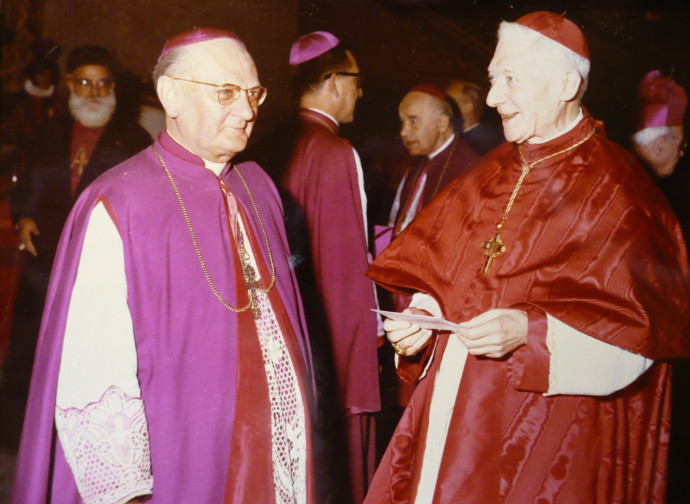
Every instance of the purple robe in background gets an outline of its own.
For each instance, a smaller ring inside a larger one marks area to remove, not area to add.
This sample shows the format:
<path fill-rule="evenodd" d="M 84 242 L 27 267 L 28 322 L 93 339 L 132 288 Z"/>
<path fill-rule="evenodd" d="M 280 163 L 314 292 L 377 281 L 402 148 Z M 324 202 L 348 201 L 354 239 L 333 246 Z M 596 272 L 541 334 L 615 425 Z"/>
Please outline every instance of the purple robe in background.
<path fill-rule="evenodd" d="M 118 228 L 123 244 L 128 295 L 138 359 L 138 376 L 149 429 L 154 490 L 150 503 L 195 502 L 223 502 L 235 413 L 238 360 L 238 315 L 224 307 L 214 295 L 202 271 L 185 220 L 170 183 L 151 147 L 105 173 L 85 190 L 72 211 L 63 232 L 53 271 L 37 352 L 12 501 L 17 504 L 70 503 L 81 502 L 54 428 L 55 398 L 66 319 L 84 237 L 91 212 L 98 202 L 103 202 Z M 233 258 L 236 247 L 230 235 L 224 198 L 216 175 L 204 167 L 202 159 L 183 149 L 164 132 L 155 144 L 175 180 L 185 204 L 210 274 L 222 296 L 236 307 L 247 302 L 238 298 L 237 281 Z M 276 274 L 276 289 L 293 330 L 297 340 L 288 345 L 299 349 L 292 358 L 301 388 L 309 396 L 312 390 L 310 350 L 305 335 L 302 306 L 291 267 L 279 196 L 268 176 L 255 163 L 244 163 L 238 167 L 248 184 L 268 238 Z M 247 189 L 234 169 L 226 168 L 222 175 L 243 209 L 264 261 L 269 263 L 265 240 Z M 306 409 L 311 397 L 303 397 Z"/>
<path fill-rule="evenodd" d="M 367 486 L 369 477 L 367 465 L 373 465 L 374 438 L 371 426 L 362 425 L 362 431 L 358 433 L 353 425 L 353 416 L 380 411 L 380 401 L 377 344 L 377 316 L 370 310 L 377 307 L 373 282 L 365 276 L 369 266 L 367 242 L 354 150 L 349 141 L 338 136 L 339 126 L 328 117 L 315 111 L 302 109 L 300 113 L 301 133 L 294 147 L 283 183 L 286 189 L 299 205 L 306 218 L 316 285 L 325 311 L 335 367 L 340 406 L 348 412 L 350 461 L 355 500 L 363 500 L 357 496 Z M 356 458 L 359 451 L 364 460 Z"/>

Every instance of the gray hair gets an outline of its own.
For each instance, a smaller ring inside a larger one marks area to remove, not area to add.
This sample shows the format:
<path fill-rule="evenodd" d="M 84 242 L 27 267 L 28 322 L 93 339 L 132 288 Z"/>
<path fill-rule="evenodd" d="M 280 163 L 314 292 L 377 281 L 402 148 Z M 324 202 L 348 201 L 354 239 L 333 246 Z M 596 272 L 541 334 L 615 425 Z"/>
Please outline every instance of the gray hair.
<path fill-rule="evenodd" d="M 512 22 L 503 21 L 499 26 L 498 35 L 499 42 L 503 36 L 519 36 L 524 39 L 531 40 L 533 49 L 549 61 L 563 64 L 566 68 L 574 70 L 582 77 L 582 83 L 579 95 L 580 98 L 586 89 L 588 81 L 588 76 L 590 68 L 590 61 L 563 45 L 543 35 L 538 32 L 520 24 Z"/>
<path fill-rule="evenodd" d="M 158 61 L 152 72 L 152 76 L 154 88 L 157 86 L 158 79 L 162 76 L 174 73 L 171 69 L 175 69 L 183 64 L 184 64 L 184 53 L 185 45 L 171 50 L 161 58 Z"/>
<path fill-rule="evenodd" d="M 635 145 L 644 146 L 649 145 L 655 141 L 659 138 L 670 134 L 671 132 L 669 126 L 659 126 L 657 127 L 648 127 L 634 133 L 632 137 L 632 140 Z"/>

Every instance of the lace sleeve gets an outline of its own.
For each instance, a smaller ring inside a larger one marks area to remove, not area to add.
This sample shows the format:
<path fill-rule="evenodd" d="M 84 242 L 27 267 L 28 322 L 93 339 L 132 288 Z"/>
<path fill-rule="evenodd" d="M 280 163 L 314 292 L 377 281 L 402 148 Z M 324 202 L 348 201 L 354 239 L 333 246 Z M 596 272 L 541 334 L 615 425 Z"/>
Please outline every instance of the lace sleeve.
<path fill-rule="evenodd" d="M 55 417 L 59 440 L 76 481 L 77 487 L 85 503 L 120 504 L 136 496 L 152 493 L 152 482 L 148 429 L 137 375 L 138 363 L 131 316 L 127 303 L 127 287 L 123 246 L 119 233 L 103 203 L 98 203 L 90 215 L 68 312 L 58 380 Z"/>
<path fill-rule="evenodd" d="M 75 477 L 80 495 L 86 504 L 115 504 L 124 503 L 134 497 L 152 493 L 153 479 L 150 472 L 150 454 L 148 433 L 143 402 L 140 398 L 132 398 L 116 387 L 110 387 L 99 401 L 88 405 L 83 409 L 72 408 L 64 410 L 58 407 L 56 411 L 56 424 L 60 441 L 71 469 Z"/>

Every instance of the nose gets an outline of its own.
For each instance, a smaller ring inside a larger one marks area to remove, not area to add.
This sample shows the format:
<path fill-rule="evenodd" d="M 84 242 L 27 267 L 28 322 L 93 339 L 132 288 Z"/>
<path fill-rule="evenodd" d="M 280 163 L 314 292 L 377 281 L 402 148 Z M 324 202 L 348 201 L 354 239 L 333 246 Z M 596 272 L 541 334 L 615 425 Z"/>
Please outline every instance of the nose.
<path fill-rule="evenodd" d="M 401 138 L 405 139 L 409 132 L 409 128 L 407 124 L 408 123 L 402 123 L 400 132 Z"/>
<path fill-rule="evenodd" d="M 95 84 L 92 84 L 88 86 L 88 97 L 90 98 L 94 98 L 101 97 L 103 94 L 101 88 Z"/>
<path fill-rule="evenodd" d="M 233 114 L 238 116 L 248 122 L 255 120 L 257 116 L 258 109 L 253 108 L 250 103 L 246 92 L 242 92 L 237 100 L 232 104 L 233 110 Z"/>
<path fill-rule="evenodd" d="M 498 80 L 494 80 L 492 83 L 486 98 L 486 104 L 490 107 L 494 108 L 498 106 L 503 100 L 503 93 L 500 84 L 498 84 Z"/>

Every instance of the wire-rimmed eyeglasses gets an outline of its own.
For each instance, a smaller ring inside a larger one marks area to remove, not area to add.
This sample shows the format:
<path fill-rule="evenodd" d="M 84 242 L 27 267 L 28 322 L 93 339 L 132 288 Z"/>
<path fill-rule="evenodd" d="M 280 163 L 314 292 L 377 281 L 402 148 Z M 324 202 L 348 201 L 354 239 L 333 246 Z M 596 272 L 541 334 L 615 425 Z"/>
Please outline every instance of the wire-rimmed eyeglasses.
<path fill-rule="evenodd" d="M 267 89 L 262 86 L 258 86 L 247 89 L 245 89 L 233 84 L 215 84 L 177 77 L 171 77 L 175 80 L 178 80 L 193 83 L 216 87 L 217 91 L 218 100 L 221 106 L 227 106 L 237 101 L 240 97 L 242 92 L 246 94 L 250 105 L 254 108 L 258 108 L 264 101 L 267 95 Z"/>
<path fill-rule="evenodd" d="M 323 76 L 323 80 L 327 80 L 333 75 L 347 76 L 356 78 L 356 86 L 361 89 L 364 78 L 364 74 L 360 72 L 354 72 L 336 71 L 327 73 Z"/>
<path fill-rule="evenodd" d="M 114 89 L 114 81 L 108 78 L 95 81 L 85 78 L 80 78 L 82 79 L 72 77 L 71 80 L 77 93 L 82 96 L 88 96 L 94 89 L 98 95 L 105 96 L 109 94 Z"/>

